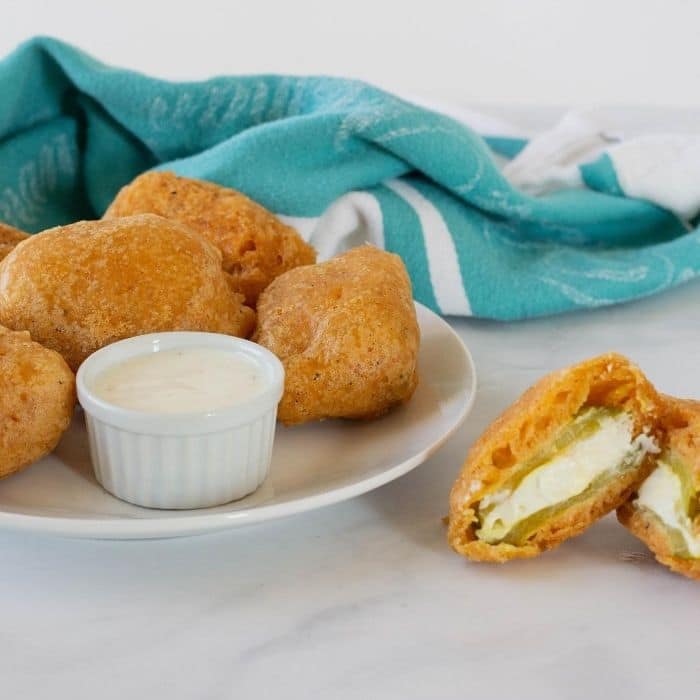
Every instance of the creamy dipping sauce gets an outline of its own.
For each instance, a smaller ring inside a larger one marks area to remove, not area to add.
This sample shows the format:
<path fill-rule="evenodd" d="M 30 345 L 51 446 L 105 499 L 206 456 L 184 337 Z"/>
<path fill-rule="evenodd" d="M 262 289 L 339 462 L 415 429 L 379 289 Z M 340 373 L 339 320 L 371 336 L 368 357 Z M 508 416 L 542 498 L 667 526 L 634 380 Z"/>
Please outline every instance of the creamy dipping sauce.
<path fill-rule="evenodd" d="M 97 396 L 107 402 L 126 409 L 151 413 L 175 414 L 212 411 L 242 403 L 260 394 L 267 386 L 265 373 L 257 363 L 245 354 L 201 347 L 185 347 L 180 349 L 166 350 L 137 356 L 108 368 L 95 378 L 92 389 Z"/>

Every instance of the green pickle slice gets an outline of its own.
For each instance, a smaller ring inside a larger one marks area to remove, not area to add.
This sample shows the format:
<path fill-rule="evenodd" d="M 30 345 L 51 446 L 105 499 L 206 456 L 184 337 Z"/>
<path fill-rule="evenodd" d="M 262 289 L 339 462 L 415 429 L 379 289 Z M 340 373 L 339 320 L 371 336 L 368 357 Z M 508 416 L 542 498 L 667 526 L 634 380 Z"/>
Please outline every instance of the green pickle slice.
<path fill-rule="evenodd" d="M 664 530 L 671 546 L 671 551 L 673 556 L 685 559 L 691 559 L 695 558 L 689 552 L 685 538 L 681 532 L 677 529 L 669 526 L 652 510 L 645 508 L 645 514 L 656 522 L 656 526 Z"/>
<path fill-rule="evenodd" d="M 585 501 L 598 490 L 606 488 L 610 483 L 638 465 L 644 453 L 640 453 L 629 454 L 617 468 L 602 474 L 592 481 L 585 490 L 571 498 L 541 510 L 531 515 L 514 525 L 501 541 L 516 546 L 520 546 L 549 519 L 555 517 L 569 508 Z"/>
<path fill-rule="evenodd" d="M 574 443 L 592 435 L 599 429 L 604 418 L 617 416 L 621 411 L 604 407 L 589 407 L 581 410 L 570 424 L 562 429 L 550 444 L 527 462 L 499 489 L 514 491 L 523 479 L 530 473 L 566 450 Z M 630 469 L 635 468 L 642 457 L 642 453 L 630 453 L 617 468 L 600 475 L 582 492 L 571 498 L 538 511 L 516 523 L 499 542 L 520 546 L 548 520 L 558 515 L 565 510 L 586 500 L 597 490 L 604 487 L 613 480 Z M 479 518 L 481 522 L 495 505 L 479 510 Z"/>
<path fill-rule="evenodd" d="M 599 429 L 603 418 L 616 415 L 617 411 L 602 407 L 590 407 L 582 409 L 572 421 L 560 431 L 550 443 L 522 465 L 507 481 L 502 484 L 499 490 L 505 490 L 514 491 L 527 475 L 569 448 L 574 442 L 592 435 Z M 489 513 L 496 506 L 494 504 L 486 508 L 479 508 L 479 517 L 481 518 Z"/>
<path fill-rule="evenodd" d="M 559 453 L 563 451 L 580 439 L 591 436 L 600 428 L 602 420 L 607 417 L 613 417 L 619 414 L 621 411 L 603 407 L 589 407 L 581 410 L 570 424 L 564 427 L 556 437 L 545 455 L 545 459 L 539 462 L 538 466 L 543 463 L 550 460 Z"/>
<path fill-rule="evenodd" d="M 693 485 L 692 478 L 690 472 L 679 458 L 671 452 L 668 452 L 660 459 L 669 465 L 671 469 L 678 478 L 681 485 L 681 492 L 682 496 L 681 501 L 683 511 L 692 519 L 697 515 L 698 505 L 697 494 Z"/>

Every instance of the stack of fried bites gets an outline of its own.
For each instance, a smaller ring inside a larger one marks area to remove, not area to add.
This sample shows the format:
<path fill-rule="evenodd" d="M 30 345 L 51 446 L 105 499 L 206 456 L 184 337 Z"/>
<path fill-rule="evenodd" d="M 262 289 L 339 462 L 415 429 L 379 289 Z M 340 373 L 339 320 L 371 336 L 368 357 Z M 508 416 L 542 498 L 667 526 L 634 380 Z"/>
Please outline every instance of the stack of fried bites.
<path fill-rule="evenodd" d="M 409 400 L 415 388 L 419 333 L 410 281 L 401 259 L 368 245 L 317 265 L 315 250 L 268 210 L 234 189 L 165 172 L 147 172 L 122 189 L 100 220 L 79 222 L 31 235 L 0 223 L 0 477 L 11 474 L 52 451 L 70 422 L 75 403 L 75 371 L 87 356 L 113 341 L 154 331 L 208 331 L 253 339 L 279 356 L 285 366 L 286 382 L 278 418 L 288 424 L 331 418 L 374 418 Z"/>
<path fill-rule="evenodd" d="M 517 558 L 533 557 L 584 531 L 599 518 L 616 509 L 619 521 L 646 543 L 660 562 L 691 578 L 700 578 L 700 441 L 700 403 L 660 395 L 637 367 L 620 355 L 606 354 L 545 376 L 508 409 L 477 439 L 451 492 L 448 539 L 454 550 L 475 561 L 505 562 Z"/>

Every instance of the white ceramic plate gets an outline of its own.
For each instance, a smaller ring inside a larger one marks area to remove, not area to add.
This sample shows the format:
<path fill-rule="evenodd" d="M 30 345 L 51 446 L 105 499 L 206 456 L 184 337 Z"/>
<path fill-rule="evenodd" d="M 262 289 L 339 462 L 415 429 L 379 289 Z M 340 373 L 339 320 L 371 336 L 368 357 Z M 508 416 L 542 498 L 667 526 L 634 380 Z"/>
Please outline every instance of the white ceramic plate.
<path fill-rule="evenodd" d="M 474 366 L 468 350 L 447 323 L 424 306 L 416 305 L 422 335 L 419 362 L 420 383 L 411 402 L 383 418 L 369 422 L 332 421 L 291 428 L 278 426 L 270 475 L 259 490 L 242 500 L 214 508 L 184 511 L 151 510 L 131 505 L 109 495 L 96 483 L 90 462 L 83 416 L 80 411 L 54 453 L 21 473 L 0 482 L 0 529 L 25 530 L 60 536 L 101 539 L 137 539 L 186 536 L 252 524 L 322 507 L 365 493 L 395 479 L 421 464 L 457 429 L 470 410 L 475 397 L 476 381 Z"/>

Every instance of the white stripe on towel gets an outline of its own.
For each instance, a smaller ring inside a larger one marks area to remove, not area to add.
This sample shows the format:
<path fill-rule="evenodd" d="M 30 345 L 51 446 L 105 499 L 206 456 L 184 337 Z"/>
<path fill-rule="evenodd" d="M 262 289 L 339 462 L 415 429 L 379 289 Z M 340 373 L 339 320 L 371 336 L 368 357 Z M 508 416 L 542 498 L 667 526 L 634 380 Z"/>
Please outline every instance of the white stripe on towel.
<path fill-rule="evenodd" d="M 430 278 L 436 301 L 442 313 L 458 315 L 472 315 L 471 307 L 464 287 L 455 246 L 452 237 L 442 216 L 429 200 L 414 188 L 399 180 L 392 180 L 384 183 L 411 206 L 418 216 L 424 236 Z"/>
<path fill-rule="evenodd" d="M 379 202 L 373 195 L 363 192 L 350 192 L 332 203 L 320 218 L 303 220 L 303 230 L 299 233 L 317 249 L 319 261 L 327 260 L 337 254 L 365 243 L 370 243 L 380 248 L 384 248 L 383 218 Z M 279 217 L 292 226 L 298 226 L 301 220 L 290 217 Z"/>

